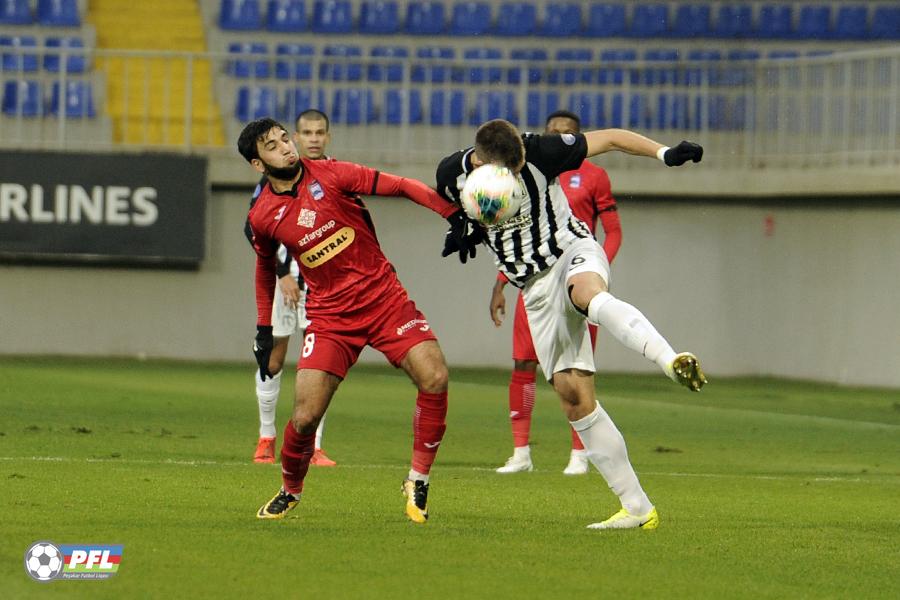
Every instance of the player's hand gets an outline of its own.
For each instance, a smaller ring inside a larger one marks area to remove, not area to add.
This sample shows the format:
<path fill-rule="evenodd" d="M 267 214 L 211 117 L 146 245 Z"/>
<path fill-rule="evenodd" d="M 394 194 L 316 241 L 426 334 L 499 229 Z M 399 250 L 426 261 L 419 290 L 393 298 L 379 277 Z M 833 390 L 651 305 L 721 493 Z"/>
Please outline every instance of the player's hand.
<path fill-rule="evenodd" d="M 461 263 L 465 264 L 469 258 L 474 258 L 476 254 L 476 248 L 484 239 L 484 233 L 481 227 L 466 217 L 464 211 L 460 210 L 447 217 L 450 227 L 445 236 L 444 248 L 442 252 L 442 258 L 457 252 Z"/>
<path fill-rule="evenodd" d="M 296 309 L 300 299 L 300 288 L 296 278 L 293 275 L 289 274 L 278 279 L 278 284 L 284 299 L 284 303 L 292 309 Z"/>
<path fill-rule="evenodd" d="M 680 166 L 689 161 L 696 163 L 701 161 L 703 154 L 703 148 L 698 144 L 686 141 L 682 141 L 677 146 L 669 148 L 664 154 L 664 161 L 667 166 Z"/>
<path fill-rule="evenodd" d="M 497 281 L 494 286 L 492 291 L 492 295 L 490 303 L 490 312 L 492 321 L 496 327 L 501 327 L 505 314 L 505 295 L 502 293 L 505 285 L 503 281 Z"/>
<path fill-rule="evenodd" d="M 261 381 L 265 381 L 266 377 L 273 378 L 269 370 L 269 361 L 274 345 L 273 330 L 273 326 L 267 326 L 257 325 L 257 334 L 253 346 L 253 350 L 259 369 Z"/>

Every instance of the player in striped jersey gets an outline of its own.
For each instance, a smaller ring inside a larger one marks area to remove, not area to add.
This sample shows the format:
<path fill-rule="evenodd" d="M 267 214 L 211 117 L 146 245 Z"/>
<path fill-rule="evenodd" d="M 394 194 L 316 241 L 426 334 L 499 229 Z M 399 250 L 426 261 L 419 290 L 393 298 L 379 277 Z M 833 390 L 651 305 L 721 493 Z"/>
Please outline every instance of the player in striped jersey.
<path fill-rule="evenodd" d="M 560 396 L 565 413 L 584 444 L 589 458 L 621 501 L 621 509 L 606 520 L 587 526 L 594 529 L 657 528 L 659 521 L 658 513 L 642 488 L 628 458 L 623 436 L 595 398 L 593 375 L 595 371 L 587 321 L 603 327 L 619 341 L 657 364 L 671 379 L 697 392 L 706 381 L 694 354 L 676 353 L 640 311 L 608 293 L 609 260 L 586 224 L 574 217 L 558 182 L 559 174 L 578 168 L 586 158 L 614 150 L 658 159 L 671 167 L 702 160 L 702 146 L 684 140 L 672 149 L 629 130 L 613 129 L 558 135 L 521 134 L 510 122 L 498 119 L 483 124 L 476 133 L 474 147 L 447 156 L 437 168 L 437 189 L 446 199 L 457 202 L 467 174 L 482 164 L 499 164 L 517 173 L 524 198 L 518 213 L 503 223 L 471 233 L 470 242 L 480 236 L 494 254 L 497 267 L 522 292 L 529 325 L 542 371 Z M 459 248 L 459 236 L 451 230 L 445 240 L 444 256 L 458 252 L 462 259 L 467 248 Z"/>

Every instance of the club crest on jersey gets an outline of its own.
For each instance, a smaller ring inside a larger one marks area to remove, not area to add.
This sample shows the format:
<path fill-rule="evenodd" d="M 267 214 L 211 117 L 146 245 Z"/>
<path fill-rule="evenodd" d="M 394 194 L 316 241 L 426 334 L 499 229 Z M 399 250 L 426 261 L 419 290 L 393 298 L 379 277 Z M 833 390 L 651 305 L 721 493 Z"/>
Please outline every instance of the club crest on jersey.
<path fill-rule="evenodd" d="M 581 177 L 579 173 L 576 173 L 571 176 L 569 186 L 573 188 L 579 188 L 580 186 L 581 181 Z"/>
<path fill-rule="evenodd" d="M 325 196 L 324 191 L 322 187 L 318 181 L 313 181 L 308 187 L 308 191 L 312 196 L 314 200 L 320 200 Z"/>
<path fill-rule="evenodd" d="M 316 218 L 316 212 L 305 208 L 302 208 L 298 217 L 297 224 L 299 226 L 310 228 L 314 227 Z"/>

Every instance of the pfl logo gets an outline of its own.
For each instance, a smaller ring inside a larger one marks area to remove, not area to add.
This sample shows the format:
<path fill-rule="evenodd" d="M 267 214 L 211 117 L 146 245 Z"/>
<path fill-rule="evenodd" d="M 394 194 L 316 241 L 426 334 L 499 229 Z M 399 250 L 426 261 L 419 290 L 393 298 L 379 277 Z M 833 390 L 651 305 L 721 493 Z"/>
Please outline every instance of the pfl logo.
<path fill-rule="evenodd" d="M 56 579 L 106 579 L 117 573 L 122 554 L 122 545 L 104 545 L 66 544 L 58 546 L 49 541 L 40 541 L 32 545 L 25 554 L 25 569 L 33 579 L 44 582 Z"/>

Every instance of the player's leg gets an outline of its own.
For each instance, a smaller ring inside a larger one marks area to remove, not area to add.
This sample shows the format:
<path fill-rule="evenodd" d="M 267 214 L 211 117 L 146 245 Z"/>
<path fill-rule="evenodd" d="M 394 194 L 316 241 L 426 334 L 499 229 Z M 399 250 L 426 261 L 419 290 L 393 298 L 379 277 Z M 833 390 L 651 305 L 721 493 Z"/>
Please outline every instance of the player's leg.
<path fill-rule="evenodd" d="M 637 308 L 612 296 L 608 291 L 609 269 L 601 246 L 592 240 L 585 240 L 584 247 L 576 251 L 570 261 L 565 285 L 571 301 L 592 323 L 602 326 L 624 345 L 656 363 L 670 378 L 694 391 L 698 391 L 707 382 L 695 356 L 690 353 L 676 353 L 665 339 Z"/>
<path fill-rule="evenodd" d="M 312 466 L 329 467 L 336 466 L 337 463 L 326 454 L 322 446 L 326 419 L 326 415 L 323 415 L 316 430 L 315 441 L 315 450 L 311 462 Z"/>
<path fill-rule="evenodd" d="M 569 462 L 562 473 L 568 475 L 582 475 L 588 473 L 590 464 L 587 453 L 581 440 L 574 428 L 570 426 L 570 430 L 572 443 Z M 596 345 L 598 329 L 596 325 L 590 324 L 588 329 L 591 343 L 592 352 L 596 355 Z"/>
<path fill-rule="evenodd" d="M 513 455 L 496 472 L 505 474 L 533 470 L 533 465 L 531 459 L 529 442 L 531 421 L 535 397 L 535 381 L 538 362 L 536 356 L 521 293 L 517 297 L 513 329 L 513 349 L 514 369 L 511 375 L 508 392 L 509 411 L 514 447 Z"/>
<path fill-rule="evenodd" d="M 589 459 L 603 476 L 610 488 L 618 496 L 623 509 L 603 523 L 590 525 L 591 528 L 633 528 L 654 529 L 658 524 L 658 517 L 655 509 L 642 488 L 629 460 L 624 439 L 612 420 L 595 399 L 593 374 L 579 369 L 566 369 L 553 374 L 552 383 L 560 398 L 564 412 L 583 443 Z"/>

